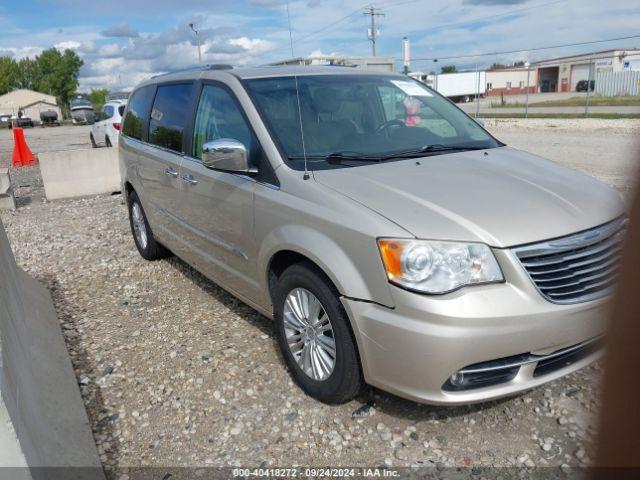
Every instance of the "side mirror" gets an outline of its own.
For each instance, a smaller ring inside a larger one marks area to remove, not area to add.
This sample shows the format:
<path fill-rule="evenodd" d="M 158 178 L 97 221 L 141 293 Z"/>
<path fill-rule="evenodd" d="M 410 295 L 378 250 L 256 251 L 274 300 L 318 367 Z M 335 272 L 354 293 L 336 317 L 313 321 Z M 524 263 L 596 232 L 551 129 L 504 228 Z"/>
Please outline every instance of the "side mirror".
<path fill-rule="evenodd" d="M 247 150 L 243 143 L 233 139 L 223 138 L 208 142 L 203 145 L 202 161 L 204 166 L 211 169 L 241 173 L 254 173 L 258 171 L 249 165 L 248 155 Z"/>

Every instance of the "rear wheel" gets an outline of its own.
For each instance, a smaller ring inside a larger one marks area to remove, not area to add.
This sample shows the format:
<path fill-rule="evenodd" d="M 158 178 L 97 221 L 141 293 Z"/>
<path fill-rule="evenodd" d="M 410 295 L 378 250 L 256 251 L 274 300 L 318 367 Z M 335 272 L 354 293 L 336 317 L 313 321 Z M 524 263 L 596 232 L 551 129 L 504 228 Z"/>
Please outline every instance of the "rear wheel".
<path fill-rule="evenodd" d="M 280 348 L 294 379 L 307 394 L 326 403 L 335 404 L 347 402 L 359 393 L 364 383 L 355 342 L 348 319 L 335 288 L 322 272 L 310 264 L 302 263 L 288 267 L 278 280 L 273 293 L 275 327 Z"/>
<path fill-rule="evenodd" d="M 90 139 L 92 146 L 92 148 L 97 148 L 97 145 L 95 141 L 94 137 L 92 133 L 90 133 Z"/>
<path fill-rule="evenodd" d="M 105 143 L 106 147 L 112 147 L 111 141 L 110 140 L 108 136 L 106 136 L 105 139 Z"/>
<path fill-rule="evenodd" d="M 141 256 L 148 260 L 157 260 L 169 256 L 170 252 L 164 247 L 156 241 L 150 228 L 143 208 L 136 192 L 134 191 L 128 195 L 128 201 L 130 225 L 135 244 Z"/>

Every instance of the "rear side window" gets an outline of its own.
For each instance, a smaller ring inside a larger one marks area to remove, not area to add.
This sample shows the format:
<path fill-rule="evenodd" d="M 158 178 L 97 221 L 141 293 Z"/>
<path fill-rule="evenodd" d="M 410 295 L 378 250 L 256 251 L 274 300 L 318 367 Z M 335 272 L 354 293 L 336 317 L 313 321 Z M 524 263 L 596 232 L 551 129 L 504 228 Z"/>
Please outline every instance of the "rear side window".
<path fill-rule="evenodd" d="M 134 93 L 130 99 L 122 131 L 126 135 L 141 140 L 143 139 L 146 121 L 153 100 L 154 86 L 150 85 L 141 88 Z"/>
<path fill-rule="evenodd" d="M 174 85 L 166 85 L 158 87 L 155 99 L 151 113 L 151 117 L 149 129 L 149 142 L 153 144 L 179 152 L 182 152 L 183 136 L 184 129 L 187 122 L 188 109 L 192 88 L 192 84 L 176 84 Z"/>
<path fill-rule="evenodd" d="M 124 113 L 125 109 L 125 105 L 120 105 L 118 108 L 119 115 L 122 116 Z"/>

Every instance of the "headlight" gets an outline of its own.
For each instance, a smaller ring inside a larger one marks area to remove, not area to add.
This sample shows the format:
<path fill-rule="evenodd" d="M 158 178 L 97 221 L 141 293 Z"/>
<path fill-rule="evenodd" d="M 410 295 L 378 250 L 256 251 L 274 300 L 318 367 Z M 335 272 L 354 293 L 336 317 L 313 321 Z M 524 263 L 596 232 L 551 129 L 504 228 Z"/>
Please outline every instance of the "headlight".
<path fill-rule="evenodd" d="M 487 245 L 475 243 L 441 242 L 420 240 L 387 239 L 378 239 L 378 245 L 389 280 L 393 283 L 412 290 L 435 294 L 449 292 L 466 285 L 487 283 L 503 281 L 503 276 L 495 257 Z"/>

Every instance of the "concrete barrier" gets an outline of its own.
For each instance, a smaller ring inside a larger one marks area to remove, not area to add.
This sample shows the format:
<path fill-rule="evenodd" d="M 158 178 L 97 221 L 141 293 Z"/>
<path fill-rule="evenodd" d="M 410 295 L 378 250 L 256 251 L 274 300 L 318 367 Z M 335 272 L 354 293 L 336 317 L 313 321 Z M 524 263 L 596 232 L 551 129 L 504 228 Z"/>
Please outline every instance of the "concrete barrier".
<path fill-rule="evenodd" d="M 108 194 L 120 191 L 120 174 L 117 148 L 100 148 L 98 149 L 90 149 L 43 152 L 38 155 L 46 196 L 48 200 L 103 194 Z"/>
<path fill-rule="evenodd" d="M 89 479 L 104 480 L 104 475 L 79 389 L 49 292 L 17 266 L 3 226 L 0 220 L 0 335 L 2 362 L 0 377 L 2 395 L 31 473 L 33 479 Z"/>
<path fill-rule="evenodd" d="M 15 210 L 16 206 L 10 178 L 9 171 L 7 168 L 0 168 L 0 210 Z"/>

